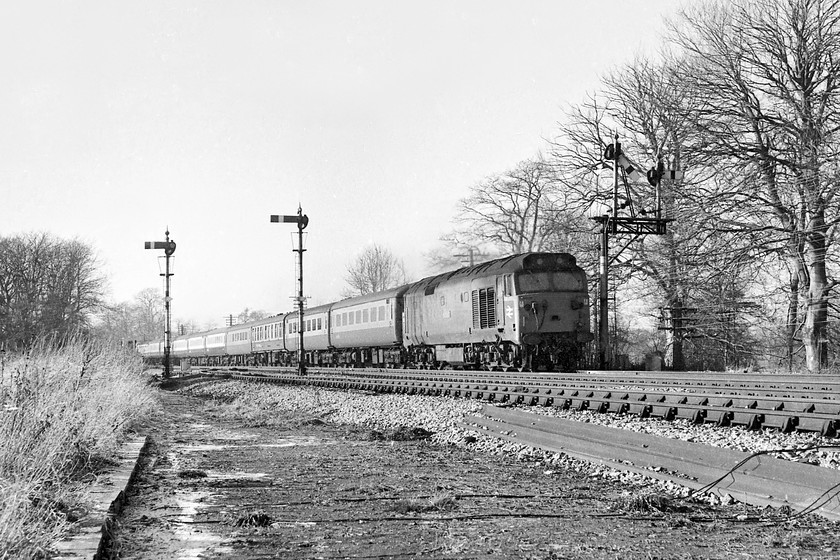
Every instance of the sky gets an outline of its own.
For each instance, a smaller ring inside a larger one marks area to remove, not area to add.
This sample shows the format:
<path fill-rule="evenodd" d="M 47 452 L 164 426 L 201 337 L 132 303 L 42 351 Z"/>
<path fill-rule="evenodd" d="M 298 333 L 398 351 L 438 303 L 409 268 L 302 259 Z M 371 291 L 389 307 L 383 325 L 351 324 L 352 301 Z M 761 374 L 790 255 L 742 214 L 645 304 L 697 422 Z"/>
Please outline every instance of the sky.
<path fill-rule="evenodd" d="M 304 287 L 311 306 L 341 299 L 348 264 L 369 245 L 378 244 L 402 259 L 413 280 L 429 274 L 424 256 L 441 245 L 440 237 L 453 229 L 457 205 L 473 185 L 545 150 L 568 106 L 583 101 L 607 72 L 640 54 L 655 55 L 666 18 L 678 12 L 677 0 L 513 0 L 509 1 L 283 0 L 37 0 L 0 3 L 0 236 L 41 231 L 92 245 L 108 279 L 110 303 L 131 301 L 141 289 L 162 287 L 158 261 L 163 251 L 144 250 L 144 241 L 163 241 L 167 227 L 177 246 L 173 261 L 172 321 L 221 326 L 225 317 L 247 308 L 276 313 L 292 309 L 296 286 L 293 246 L 294 224 L 270 223 L 270 214 L 295 214 L 299 206 L 309 218 L 304 257 Z"/>

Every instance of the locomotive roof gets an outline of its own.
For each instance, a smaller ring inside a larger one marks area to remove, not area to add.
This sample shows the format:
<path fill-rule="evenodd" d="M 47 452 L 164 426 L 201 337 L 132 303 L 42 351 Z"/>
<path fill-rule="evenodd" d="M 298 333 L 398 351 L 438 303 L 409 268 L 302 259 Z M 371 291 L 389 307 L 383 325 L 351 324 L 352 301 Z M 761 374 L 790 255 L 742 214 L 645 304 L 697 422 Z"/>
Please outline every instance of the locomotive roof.
<path fill-rule="evenodd" d="M 453 271 L 425 278 L 411 285 L 410 291 L 415 291 L 419 288 L 424 288 L 430 285 L 437 284 L 457 278 L 482 277 L 521 272 L 532 272 L 570 270 L 582 270 L 577 266 L 575 257 L 568 253 L 529 252 L 496 259 L 468 267 L 464 267 Z"/>

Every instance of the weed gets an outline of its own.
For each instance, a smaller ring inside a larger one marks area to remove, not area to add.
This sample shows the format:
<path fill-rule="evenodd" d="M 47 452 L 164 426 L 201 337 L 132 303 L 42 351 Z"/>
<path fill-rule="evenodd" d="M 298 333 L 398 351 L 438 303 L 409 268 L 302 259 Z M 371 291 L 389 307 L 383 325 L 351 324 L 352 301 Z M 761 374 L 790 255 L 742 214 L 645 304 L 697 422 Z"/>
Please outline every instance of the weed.
<path fill-rule="evenodd" d="M 78 340 L 65 340 L 59 344 L 39 343 L 25 353 L 1 357 L 0 362 L 0 467 L 0 558 L 39 558 L 85 510 L 78 482 L 91 481 L 100 470 L 111 462 L 127 430 L 153 408 L 154 394 L 141 375 L 142 365 L 137 355 L 117 347 Z"/>

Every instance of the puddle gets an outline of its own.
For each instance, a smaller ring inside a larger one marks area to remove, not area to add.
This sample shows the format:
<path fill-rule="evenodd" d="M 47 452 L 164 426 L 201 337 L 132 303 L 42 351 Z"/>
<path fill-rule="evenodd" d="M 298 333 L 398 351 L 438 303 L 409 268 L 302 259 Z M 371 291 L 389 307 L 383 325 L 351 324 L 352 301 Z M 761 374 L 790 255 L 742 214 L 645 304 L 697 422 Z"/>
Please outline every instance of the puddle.
<path fill-rule="evenodd" d="M 281 448 L 299 446 L 303 446 L 324 445 L 333 443 L 313 437 L 293 437 L 291 438 L 286 438 L 274 443 L 262 443 L 252 444 L 246 443 L 224 444 L 208 444 L 186 445 L 179 448 L 181 450 L 188 453 L 195 452 L 220 451 L 232 448 L 256 447 L 263 448 Z M 252 436 L 250 440 L 258 436 Z M 223 437 L 218 439 L 228 439 Z"/>
<path fill-rule="evenodd" d="M 220 451 L 233 446 L 222 445 L 202 444 L 200 445 L 189 445 L 181 447 L 180 450 L 186 452 L 216 451 Z"/>
<path fill-rule="evenodd" d="M 266 473 L 248 473 L 244 472 L 226 473 L 214 473 L 210 472 L 207 477 L 210 480 L 224 480 L 247 479 L 261 479 L 269 475 Z"/>
<path fill-rule="evenodd" d="M 221 536 L 195 529 L 195 517 L 206 505 L 206 499 L 212 495 L 206 492 L 187 492 L 175 496 L 175 501 L 180 511 L 173 519 L 182 523 L 173 525 L 175 536 L 182 545 L 178 547 L 178 551 L 175 557 L 179 560 L 197 560 L 208 552 L 223 554 L 232 552 L 232 548 L 228 546 L 218 546 L 226 540 Z"/>
<path fill-rule="evenodd" d="M 328 443 L 318 438 L 308 437 L 301 437 L 297 438 L 291 438 L 275 443 L 256 444 L 256 447 L 265 448 L 278 448 L 298 446 L 310 446 Z"/>

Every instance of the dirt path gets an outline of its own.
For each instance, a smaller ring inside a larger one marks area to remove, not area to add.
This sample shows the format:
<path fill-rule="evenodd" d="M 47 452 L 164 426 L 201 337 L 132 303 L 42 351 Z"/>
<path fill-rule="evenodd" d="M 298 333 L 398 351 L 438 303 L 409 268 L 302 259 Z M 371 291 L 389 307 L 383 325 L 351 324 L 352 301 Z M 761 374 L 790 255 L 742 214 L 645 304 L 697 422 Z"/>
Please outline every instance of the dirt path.
<path fill-rule="evenodd" d="M 115 538 L 114 556 L 123 559 L 258 558 L 536 558 L 834 558 L 840 551 L 824 526 L 781 526 L 737 515 L 756 516 L 756 511 L 735 507 L 713 510 L 695 504 L 680 512 L 677 504 L 665 504 L 667 512 L 644 508 L 652 501 L 635 499 L 641 491 L 576 472 L 553 471 L 547 465 L 473 453 L 456 447 L 439 447 L 420 440 L 394 441 L 357 428 L 327 424 L 311 417 L 290 416 L 271 427 L 248 427 L 221 417 L 219 405 L 164 391 L 164 414 L 150 427 L 154 440 L 137 483 L 132 489 Z"/>

